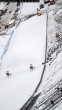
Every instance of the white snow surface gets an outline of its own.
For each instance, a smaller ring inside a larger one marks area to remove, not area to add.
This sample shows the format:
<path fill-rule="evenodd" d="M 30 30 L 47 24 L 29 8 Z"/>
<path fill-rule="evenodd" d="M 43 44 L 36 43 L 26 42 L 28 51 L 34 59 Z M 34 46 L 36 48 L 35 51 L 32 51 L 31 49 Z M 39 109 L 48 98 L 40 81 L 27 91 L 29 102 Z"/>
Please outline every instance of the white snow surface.
<path fill-rule="evenodd" d="M 23 7 L 21 11 L 22 14 L 27 14 L 37 12 L 37 8 L 39 8 L 39 2 L 36 3 L 32 2 L 31 3 L 29 2 L 30 3 L 25 2 L 24 4 L 23 2 Z"/>
<path fill-rule="evenodd" d="M 46 35 L 46 14 L 45 14 L 41 16 L 35 16 L 26 21 L 25 21 L 19 25 L 17 29 L 16 29 L 14 33 L 8 50 L 4 57 L 1 67 L 0 74 L 0 110 L 16 110 L 20 109 L 23 105 L 28 99 L 31 96 L 35 89 L 40 79 L 42 73 L 43 67 L 42 63 L 44 62 L 45 52 Z M 29 69 L 29 65 L 32 64 L 37 68 L 32 71 Z M 5 76 L 7 75 L 5 74 L 8 69 L 12 75 L 9 77 Z"/>

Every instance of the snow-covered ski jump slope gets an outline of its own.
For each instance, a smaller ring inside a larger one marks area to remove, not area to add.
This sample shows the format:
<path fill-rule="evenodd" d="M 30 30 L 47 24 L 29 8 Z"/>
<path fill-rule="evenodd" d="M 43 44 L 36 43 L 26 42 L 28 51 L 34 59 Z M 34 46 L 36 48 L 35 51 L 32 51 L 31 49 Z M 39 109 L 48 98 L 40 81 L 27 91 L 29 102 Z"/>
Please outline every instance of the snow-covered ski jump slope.
<path fill-rule="evenodd" d="M 18 28 L 15 31 L 11 40 L 11 42 L 7 52 L 6 53 L 3 59 L 0 72 L 0 110 L 17 110 L 21 108 L 19 107 L 23 107 L 22 106 L 28 99 L 31 96 L 35 89 L 40 79 L 43 68 L 42 62 L 43 64 L 45 56 L 45 52 L 46 34 L 46 13 L 40 16 L 37 16 L 37 15 L 19 24 Z M 32 72 L 29 68 L 29 65 L 32 64 L 36 67 L 35 68 Z M 5 73 L 8 69 L 11 74 L 10 78 L 9 76 L 8 78 Z M 34 6 L 34 4 L 31 5 Z"/>

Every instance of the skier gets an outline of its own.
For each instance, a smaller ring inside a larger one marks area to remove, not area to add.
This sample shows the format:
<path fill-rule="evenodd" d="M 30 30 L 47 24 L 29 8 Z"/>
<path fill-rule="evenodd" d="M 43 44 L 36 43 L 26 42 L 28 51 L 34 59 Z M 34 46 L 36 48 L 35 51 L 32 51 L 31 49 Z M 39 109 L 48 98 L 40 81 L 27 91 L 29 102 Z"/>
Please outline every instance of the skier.
<path fill-rule="evenodd" d="M 8 77 L 12 74 L 8 72 L 10 71 L 6 71 L 6 74 Z"/>
<path fill-rule="evenodd" d="M 30 68 L 32 71 L 35 67 L 34 68 L 32 64 L 30 64 Z"/>

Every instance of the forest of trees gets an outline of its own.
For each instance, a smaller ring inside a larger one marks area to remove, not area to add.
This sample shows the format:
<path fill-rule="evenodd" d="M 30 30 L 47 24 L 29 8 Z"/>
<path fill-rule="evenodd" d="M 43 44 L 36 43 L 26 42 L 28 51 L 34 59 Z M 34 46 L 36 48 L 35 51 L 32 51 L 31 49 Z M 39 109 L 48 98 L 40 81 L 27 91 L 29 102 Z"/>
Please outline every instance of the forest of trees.
<path fill-rule="evenodd" d="M 22 2 L 39 2 L 39 0 L 19 0 Z"/>

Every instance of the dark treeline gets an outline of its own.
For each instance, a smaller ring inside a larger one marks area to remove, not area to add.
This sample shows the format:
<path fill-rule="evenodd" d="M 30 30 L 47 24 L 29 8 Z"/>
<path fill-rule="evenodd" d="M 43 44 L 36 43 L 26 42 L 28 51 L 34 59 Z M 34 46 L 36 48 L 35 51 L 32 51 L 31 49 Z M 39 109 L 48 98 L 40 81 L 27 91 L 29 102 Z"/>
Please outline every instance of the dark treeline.
<path fill-rule="evenodd" d="M 39 0 L 0 0 L 0 2 L 20 2 L 18 3 L 23 2 L 39 2 Z"/>

